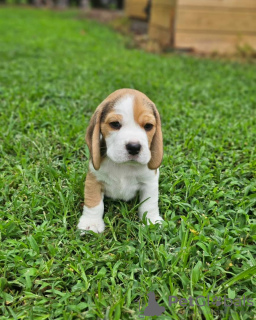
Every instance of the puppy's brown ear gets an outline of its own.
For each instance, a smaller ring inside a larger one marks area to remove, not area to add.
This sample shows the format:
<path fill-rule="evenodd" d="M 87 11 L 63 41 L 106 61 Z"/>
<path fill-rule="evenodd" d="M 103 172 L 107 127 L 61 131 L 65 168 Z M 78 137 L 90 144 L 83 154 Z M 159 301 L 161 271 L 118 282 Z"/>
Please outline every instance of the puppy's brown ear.
<path fill-rule="evenodd" d="M 92 157 L 92 163 L 96 171 L 97 170 L 98 170 L 100 166 L 101 161 L 100 142 L 100 128 L 101 116 L 104 105 L 102 102 L 97 108 L 94 114 L 91 119 L 88 127 L 86 133 L 85 139 L 89 149 L 91 157 Z"/>
<path fill-rule="evenodd" d="M 163 155 L 163 141 L 161 127 L 161 123 L 160 116 L 155 106 L 153 106 L 153 109 L 156 120 L 156 131 L 153 137 L 150 148 L 151 152 L 151 158 L 148 164 L 148 168 L 154 170 L 152 169 L 157 169 L 160 165 L 162 161 Z"/>

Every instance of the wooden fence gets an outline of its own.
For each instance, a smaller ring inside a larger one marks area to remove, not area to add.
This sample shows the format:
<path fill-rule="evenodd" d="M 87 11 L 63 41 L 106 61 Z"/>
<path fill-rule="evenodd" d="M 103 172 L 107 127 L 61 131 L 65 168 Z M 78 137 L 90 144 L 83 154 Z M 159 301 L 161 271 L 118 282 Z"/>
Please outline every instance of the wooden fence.
<path fill-rule="evenodd" d="M 192 49 L 201 52 L 212 52 L 227 53 L 236 51 L 238 47 L 250 47 L 256 50 L 256 0 L 151 0 L 151 11 L 149 25 L 149 36 L 153 39 L 157 40 L 163 47 L 167 46 L 184 49 Z M 144 9 L 148 2 L 147 0 L 126 0 L 126 15 L 136 17 L 142 19 L 146 19 L 146 17 Z"/>
<path fill-rule="evenodd" d="M 256 50 L 256 0 L 179 0 L 176 9 L 175 40 L 175 47 L 180 48 L 191 48 L 198 51 L 207 52 L 217 51 L 221 53 L 234 52 L 240 46 L 248 45 Z"/>

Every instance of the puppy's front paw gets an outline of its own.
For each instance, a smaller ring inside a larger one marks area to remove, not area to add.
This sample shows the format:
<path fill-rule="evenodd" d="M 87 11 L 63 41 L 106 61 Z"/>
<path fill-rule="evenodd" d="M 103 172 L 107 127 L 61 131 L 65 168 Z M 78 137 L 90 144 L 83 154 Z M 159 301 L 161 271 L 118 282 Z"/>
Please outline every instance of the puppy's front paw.
<path fill-rule="evenodd" d="M 147 220 L 147 224 L 149 225 L 151 221 L 152 224 L 162 224 L 162 221 L 164 221 L 160 215 L 155 215 L 157 216 L 146 216 Z"/>
<path fill-rule="evenodd" d="M 96 233 L 101 233 L 104 231 L 105 227 L 105 226 L 104 222 L 102 218 L 89 218 L 85 216 L 82 216 L 79 221 L 77 228 L 80 230 L 86 231 L 90 230 Z"/>

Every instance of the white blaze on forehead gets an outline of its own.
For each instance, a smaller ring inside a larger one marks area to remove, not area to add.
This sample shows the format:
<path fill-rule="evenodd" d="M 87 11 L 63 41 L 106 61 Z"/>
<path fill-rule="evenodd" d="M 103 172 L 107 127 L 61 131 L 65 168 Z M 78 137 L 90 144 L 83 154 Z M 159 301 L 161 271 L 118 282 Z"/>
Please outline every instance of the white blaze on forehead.
<path fill-rule="evenodd" d="M 118 163 L 123 163 L 131 160 L 135 160 L 133 156 L 129 154 L 126 147 L 128 143 L 135 142 L 133 143 L 138 143 L 142 146 L 138 155 L 136 155 L 136 162 L 143 164 L 147 164 L 150 159 L 150 150 L 149 150 L 147 134 L 134 119 L 134 107 L 135 99 L 134 95 L 130 94 L 126 94 L 115 103 L 113 110 L 115 114 L 122 115 L 121 126 L 120 130 L 112 130 L 106 138 L 107 151 L 107 155 L 113 162 Z"/>
<path fill-rule="evenodd" d="M 114 108 L 116 114 L 122 115 L 123 119 L 122 123 L 124 124 L 128 124 L 129 126 L 136 125 L 134 118 L 134 112 L 133 108 L 134 104 L 134 96 L 130 95 L 127 95 L 125 96 L 119 100 L 117 102 Z"/>

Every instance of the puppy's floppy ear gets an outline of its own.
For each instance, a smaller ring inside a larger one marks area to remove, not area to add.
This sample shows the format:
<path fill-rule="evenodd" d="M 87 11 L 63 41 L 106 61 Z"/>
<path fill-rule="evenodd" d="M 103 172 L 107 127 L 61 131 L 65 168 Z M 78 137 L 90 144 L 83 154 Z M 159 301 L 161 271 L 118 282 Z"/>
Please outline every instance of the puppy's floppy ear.
<path fill-rule="evenodd" d="M 156 109 L 155 105 L 152 105 L 153 109 L 154 115 L 156 119 L 156 130 L 152 140 L 150 148 L 151 152 L 151 158 L 148 164 L 148 168 L 154 170 L 152 169 L 157 169 L 160 165 L 162 161 L 163 155 L 163 141 L 161 127 L 161 123 L 160 116 L 157 109 Z"/>
<path fill-rule="evenodd" d="M 96 171 L 97 170 L 98 170 L 100 166 L 101 159 L 100 144 L 100 129 L 101 115 L 104 108 L 104 100 L 97 108 L 91 119 L 88 127 L 86 133 L 85 139 L 89 149 L 91 157 L 92 157 L 92 163 Z"/>

